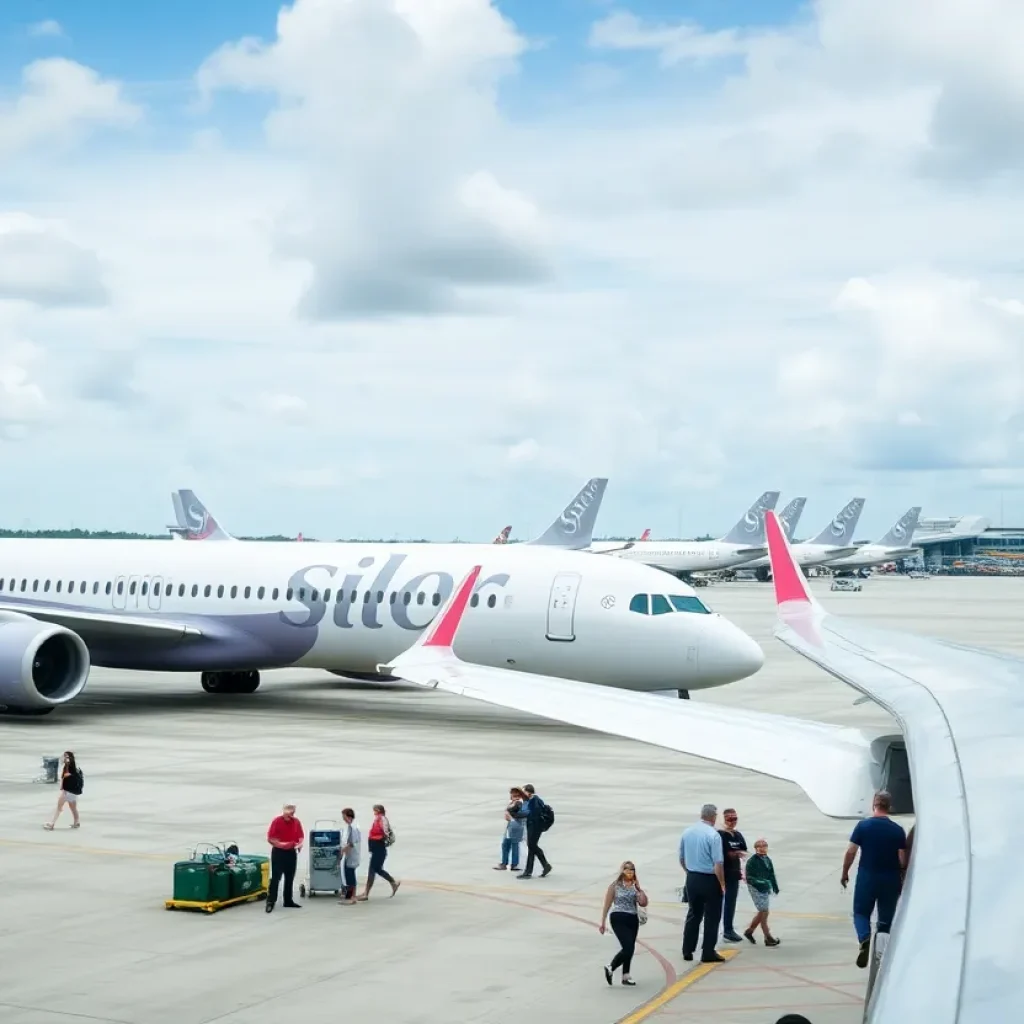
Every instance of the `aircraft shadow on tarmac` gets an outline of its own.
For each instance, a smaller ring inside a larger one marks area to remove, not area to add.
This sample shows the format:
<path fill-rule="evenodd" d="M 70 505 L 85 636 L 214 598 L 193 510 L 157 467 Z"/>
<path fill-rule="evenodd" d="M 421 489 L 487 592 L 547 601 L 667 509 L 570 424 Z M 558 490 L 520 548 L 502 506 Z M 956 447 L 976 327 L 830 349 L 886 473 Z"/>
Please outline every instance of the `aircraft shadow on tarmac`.
<path fill-rule="evenodd" d="M 384 725 L 390 723 L 428 728 L 440 721 L 449 726 L 498 731 L 541 729 L 595 735 L 581 728 L 433 692 L 411 684 L 369 682 L 327 677 L 265 683 L 255 695 L 209 694 L 181 679 L 162 686 L 161 682 L 88 686 L 79 698 L 43 717 L 23 717 L 0 715 L 0 728 L 57 728 L 120 718 L 155 716 L 172 713 L 221 718 L 235 712 L 242 715 L 297 720 L 341 721 L 352 719 Z"/>

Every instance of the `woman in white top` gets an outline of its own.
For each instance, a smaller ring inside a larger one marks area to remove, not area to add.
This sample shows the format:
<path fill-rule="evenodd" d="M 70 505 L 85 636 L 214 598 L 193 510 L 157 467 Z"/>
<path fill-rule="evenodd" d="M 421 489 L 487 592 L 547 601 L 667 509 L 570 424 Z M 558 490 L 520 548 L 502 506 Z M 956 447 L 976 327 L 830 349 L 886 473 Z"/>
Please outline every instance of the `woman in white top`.
<path fill-rule="evenodd" d="M 607 917 L 621 948 L 609 965 L 605 966 L 604 973 L 607 984 L 611 985 L 614 971 L 622 966 L 621 985 L 634 986 L 630 973 L 640 922 L 640 908 L 647 908 L 648 897 L 638 884 L 634 863 L 627 861 L 622 864 L 617 878 L 608 888 L 605 895 L 599 931 L 603 935 L 606 930 L 605 921 Z"/>
<path fill-rule="evenodd" d="M 356 901 L 355 896 L 357 884 L 357 869 L 360 863 L 360 855 L 362 838 L 360 829 L 355 825 L 355 811 L 349 807 L 342 811 L 343 823 L 340 856 L 344 885 L 342 898 L 338 901 L 343 905 L 354 905 Z"/>

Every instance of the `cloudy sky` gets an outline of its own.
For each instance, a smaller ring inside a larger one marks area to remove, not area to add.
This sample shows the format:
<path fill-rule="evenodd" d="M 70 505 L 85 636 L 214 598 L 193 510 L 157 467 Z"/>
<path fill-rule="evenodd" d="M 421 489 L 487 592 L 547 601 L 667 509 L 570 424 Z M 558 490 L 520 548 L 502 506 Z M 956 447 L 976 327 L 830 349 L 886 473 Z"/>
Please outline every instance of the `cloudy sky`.
<path fill-rule="evenodd" d="M 310 0 L 116 5 L 65 0 L 18 0 L 0 8 L 0 457 L 4 524 L 159 529 L 170 518 L 169 490 L 191 485 L 231 531 L 488 539 L 508 521 L 519 536 L 540 531 L 587 476 L 610 475 L 601 532 L 723 532 L 765 487 L 810 496 L 800 533 L 818 528 L 854 493 L 868 497 L 859 535 L 879 534 L 911 503 L 932 515 L 977 512 L 1024 526 L 1024 6 L 1017 0 L 621 0 Z"/>

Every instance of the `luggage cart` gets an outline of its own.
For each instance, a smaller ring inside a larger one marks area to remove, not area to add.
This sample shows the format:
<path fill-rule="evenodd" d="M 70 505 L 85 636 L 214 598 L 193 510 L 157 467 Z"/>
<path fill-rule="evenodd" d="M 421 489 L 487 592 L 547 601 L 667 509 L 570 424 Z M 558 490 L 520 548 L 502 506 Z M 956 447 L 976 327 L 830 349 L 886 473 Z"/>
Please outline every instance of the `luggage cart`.
<path fill-rule="evenodd" d="M 314 823 L 309 839 L 308 867 L 307 880 L 299 886 L 299 897 L 312 897 L 318 892 L 326 892 L 340 895 L 343 888 L 341 848 L 341 831 L 338 821 L 330 819 L 318 819 Z"/>

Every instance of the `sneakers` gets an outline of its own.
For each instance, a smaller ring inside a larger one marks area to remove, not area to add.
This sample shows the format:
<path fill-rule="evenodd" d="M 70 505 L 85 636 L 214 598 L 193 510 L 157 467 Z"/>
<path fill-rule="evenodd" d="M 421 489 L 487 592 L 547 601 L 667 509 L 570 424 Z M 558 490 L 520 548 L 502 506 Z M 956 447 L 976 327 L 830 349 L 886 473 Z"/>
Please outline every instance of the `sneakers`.
<path fill-rule="evenodd" d="M 736 943 L 743 941 L 742 936 L 741 936 L 734 932 L 729 932 L 724 934 L 725 941 Z"/>
<path fill-rule="evenodd" d="M 752 944 L 756 944 L 756 940 L 752 931 L 747 929 L 742 935 Z"/>
<path fill-rule="evenodd" d="M 866 968 L 870 957 L 870 937 L 865 939 L 860 943 L 858 953 L 856 960 L 856 966 L 861 969 Z"/>
<path fill-rule="evenodd" d="M 714 963 L 725 962 L 726 958 L 722 956 L 717 951 L 701 957 L 701 963 Z"/>
<path fill-rule="evenodd" d="M 613 982 L 613 974 L 611 969 L 608 965 L 604 967 L 604 973 L 605 979 L 608 985 L 611 986 Z"/>

